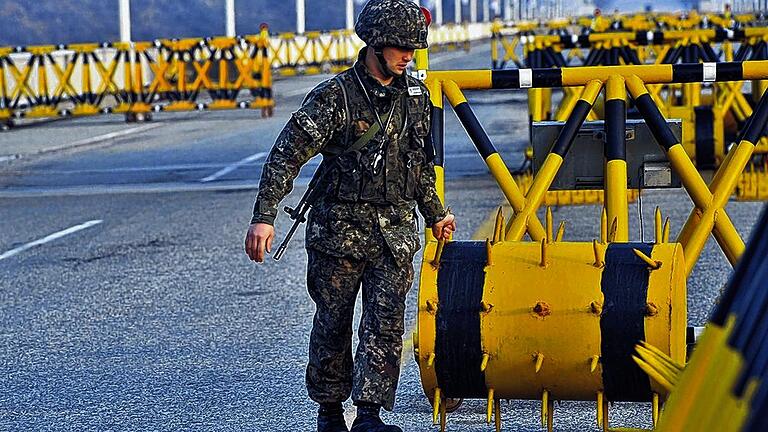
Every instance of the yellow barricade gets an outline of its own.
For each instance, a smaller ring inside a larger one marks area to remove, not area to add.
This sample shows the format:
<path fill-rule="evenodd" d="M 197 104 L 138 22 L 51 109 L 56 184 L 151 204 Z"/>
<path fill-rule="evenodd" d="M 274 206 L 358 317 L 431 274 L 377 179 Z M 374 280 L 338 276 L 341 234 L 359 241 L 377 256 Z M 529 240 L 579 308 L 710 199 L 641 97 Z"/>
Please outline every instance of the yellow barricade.
<path fill-rule="evenodd" d="M 265 27 L 261 34 L 236 38 L 226 37 L 161 40 L 146 42 L 99 44 L 73 44 L 62 46 L 36 46 L 19 49 L 0 48 L 0 123 L 16 118 L 41 118 L 96 115 L 102 113 L 125 113 L 129 120 L 141 116 L 146 117 L 155 111 L 178 111 L 247 108 L 262 109 L 262 115 L 270 115 L 273 106 L 271 70 L 267 52 L 268 34 Z M 244 100 L 238 96 L 242 90 L 250 91 L 250 98 Z"/>

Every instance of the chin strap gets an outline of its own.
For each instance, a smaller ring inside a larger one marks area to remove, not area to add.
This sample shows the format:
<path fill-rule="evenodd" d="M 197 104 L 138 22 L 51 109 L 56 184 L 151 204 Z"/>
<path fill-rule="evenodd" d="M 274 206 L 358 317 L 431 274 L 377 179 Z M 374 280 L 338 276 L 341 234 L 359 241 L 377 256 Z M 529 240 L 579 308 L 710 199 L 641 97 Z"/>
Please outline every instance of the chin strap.
<path fill-rule="evenodd" d="M 387 78 L 391 78 L 395 76 L 388 67 L 382 51 L 380 48 L 374 48 L 374 53 L 378 61 L 379 65 L 379 69 L 382 74 Z"/>

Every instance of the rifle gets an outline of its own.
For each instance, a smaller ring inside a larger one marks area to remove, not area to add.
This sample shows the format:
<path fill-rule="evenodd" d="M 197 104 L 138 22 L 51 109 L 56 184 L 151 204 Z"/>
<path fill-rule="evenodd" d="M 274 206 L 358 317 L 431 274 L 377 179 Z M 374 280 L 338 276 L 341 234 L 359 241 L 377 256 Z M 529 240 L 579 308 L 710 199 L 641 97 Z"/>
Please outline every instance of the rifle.
<path fill-rule="evenodd" d="M 325 174 L 326 170 L 323 163 L 317 169 L 309 183 L 306 191 L 295 208 L 285 206 L 284 210 L 294 222 L 273 257 L 274 261 L 279 261 L 286 250 L 289 243 L 300 225 L 306 221 L 306 214 L 316 201 L 320 194 L 320 190 L 318 184 Z"/>

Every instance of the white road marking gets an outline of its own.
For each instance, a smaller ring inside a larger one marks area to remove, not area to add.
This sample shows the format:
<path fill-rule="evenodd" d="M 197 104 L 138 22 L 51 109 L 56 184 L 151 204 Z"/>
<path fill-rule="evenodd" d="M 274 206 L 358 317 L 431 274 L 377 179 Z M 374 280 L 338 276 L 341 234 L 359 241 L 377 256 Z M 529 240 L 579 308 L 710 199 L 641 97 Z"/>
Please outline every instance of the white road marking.
<path fill-rule="evenodd" d="M 160 127 L 165 125 L 165 123 L 159 122 L 149 124 L 113 132 L 76 141 L 66 144 L 43 149 L 37 152 L 38 154 L 42 154 L 61 151 L 98 143 L 127 135 L 144 131 Z"/>
<path fill-rule="evenodd" d="M 39 246 L 77 232 L 102 223 L 102 220 L 92 220 L 49 235 L 40 239 L 34 241 L 0 254 L 0 261 L 18 254 L 34 247 Z"/>
<path fill-rule="evenodd" d="M 260 159 L 268 155 L 268 152 L 258 152 L 228 166 L 222 169 L 211 175 L 199 180 L 201 183 L 205 183 L 213 181 L 237 169 L 242 166 Z"/>
<path fill-rule="evenodd" d="M 5 171 L 1 175 L 12 174 L 55 175 L 97 174 L 125 172 L 125 173 L 138 172 L 171 171 L 183 171 L 224 168 L 227 164 L 220 163 L 191 163 L 189 164 L 178 164 L 147 166 L 136 166 L 105 168 L 101 168 L 76 170 L 39 170 L 41 171 L 29 170 Z"/>

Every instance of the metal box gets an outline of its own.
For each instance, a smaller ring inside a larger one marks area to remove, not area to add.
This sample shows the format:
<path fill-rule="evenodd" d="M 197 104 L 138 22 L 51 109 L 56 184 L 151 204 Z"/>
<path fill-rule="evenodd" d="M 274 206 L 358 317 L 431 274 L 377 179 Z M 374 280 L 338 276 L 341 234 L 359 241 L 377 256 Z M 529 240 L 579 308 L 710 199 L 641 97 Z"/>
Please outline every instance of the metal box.
<path fill-rule="evenodd" d="M 579 132 L 549 190 L 570 190 L 603 189 L 605 162 L 604 152 L 605 140 L 604 121 L 585 122 Z M 645 188 L 676 188 L 681 186 L 680 179 L 672 170 L 666 156 L 643 120 L 628 119 L 626 123 L 626 141 L 628 188 L 634 189 Z M 533 123 L 531 132 L 534 153 L 533 164 L 534 173 L 538 172 L 565 122 L 544 121 Z M 680 141 L 682 133 L 682 122 L 676 119 L 666 121 L 674 134 Z"/>

